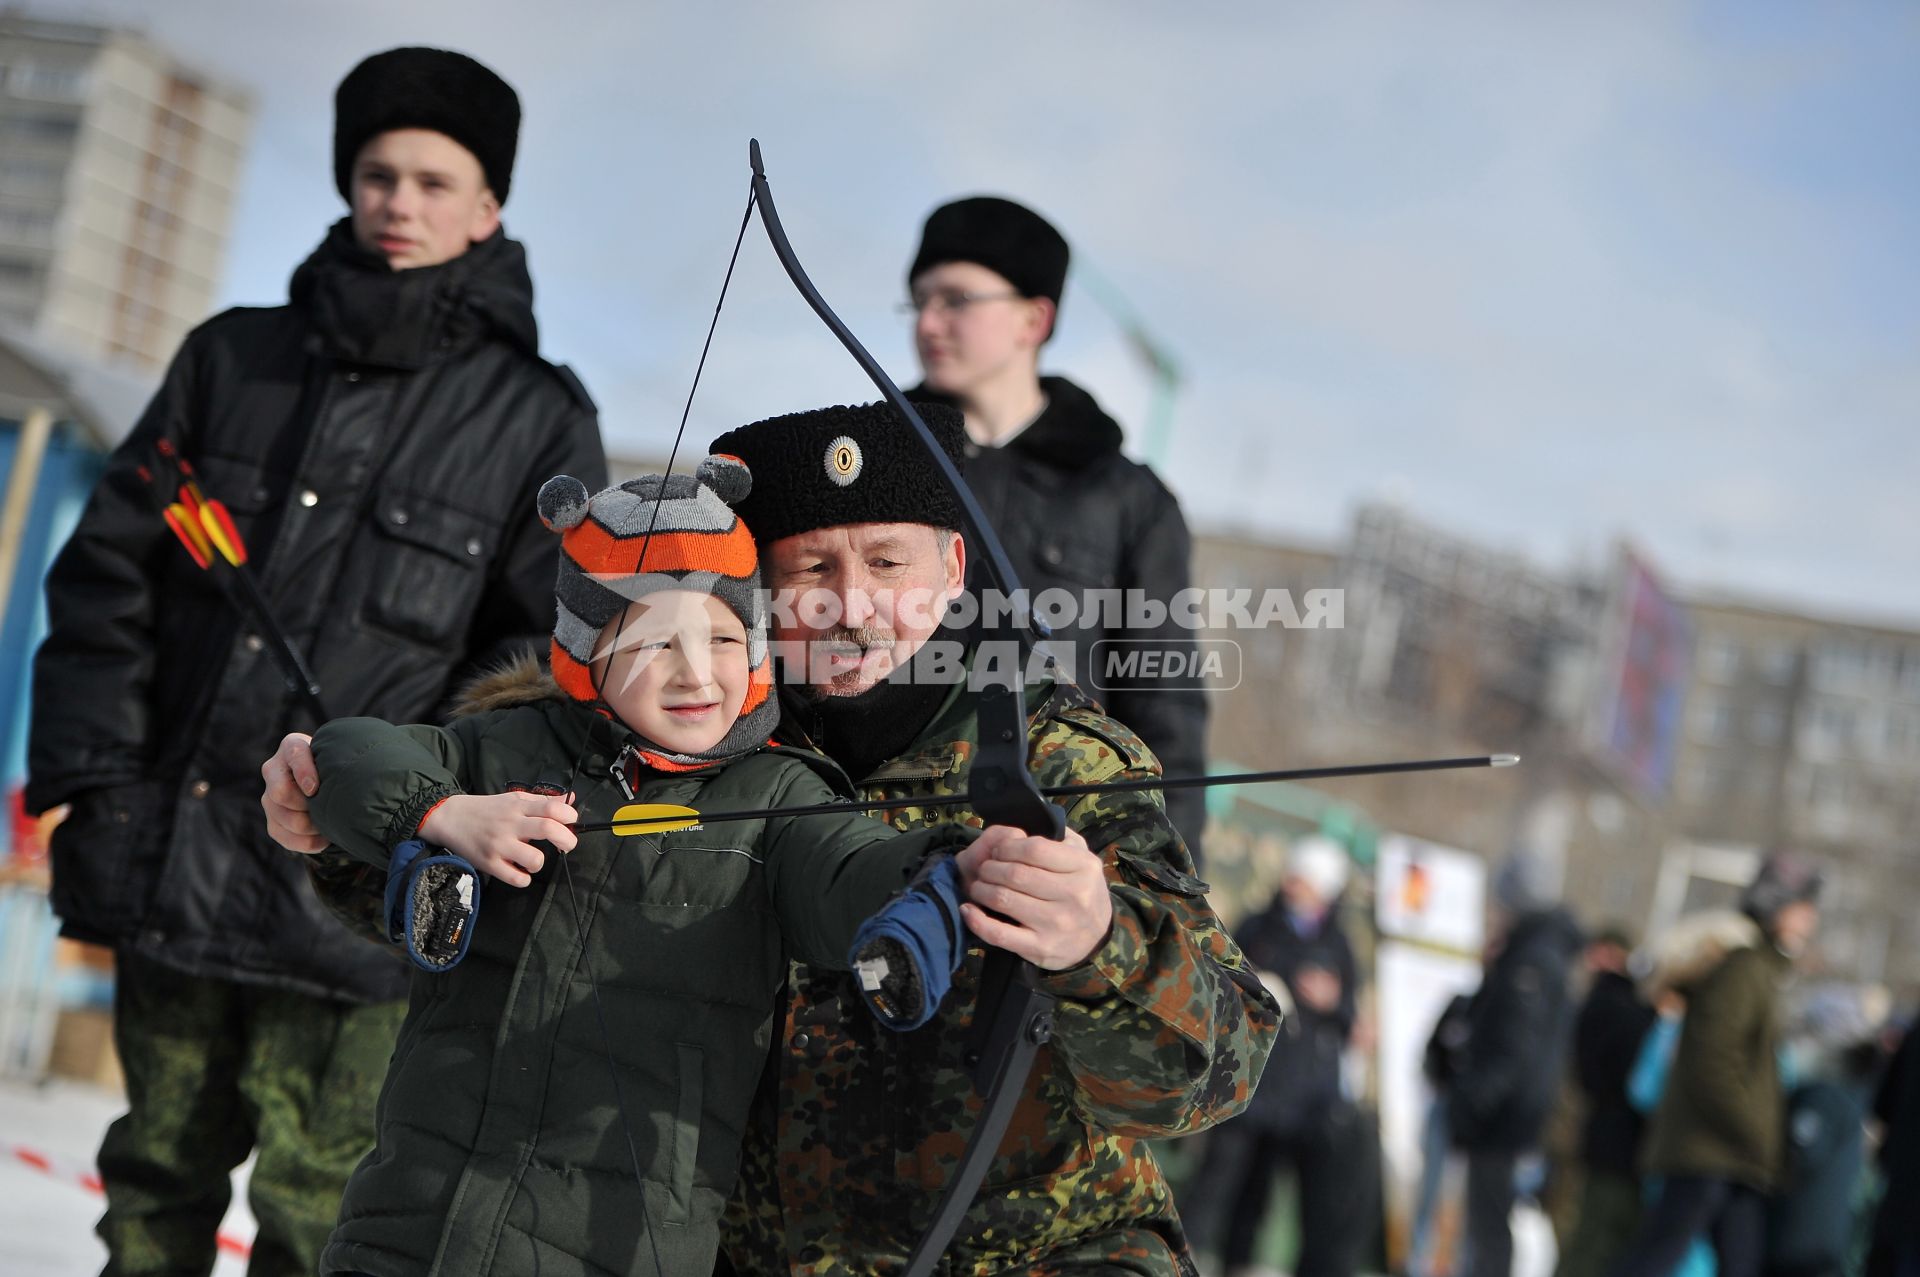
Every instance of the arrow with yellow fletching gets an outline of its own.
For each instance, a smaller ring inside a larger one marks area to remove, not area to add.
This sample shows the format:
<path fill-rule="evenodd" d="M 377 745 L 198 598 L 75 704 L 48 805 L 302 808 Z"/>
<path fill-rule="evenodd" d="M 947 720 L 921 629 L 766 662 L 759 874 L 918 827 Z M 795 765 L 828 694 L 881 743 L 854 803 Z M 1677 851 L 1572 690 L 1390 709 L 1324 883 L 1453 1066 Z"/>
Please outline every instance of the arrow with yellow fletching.
<path fill-rule="evenodd" d="M 210 544 L 203 528 L 186 503 L 176 502 L 166 506 L 162 513 L 167 525 L 181 543 L 197 566 L 203 570 L 210 569 L 212 561 Z"/>
<path fill-rule="evenodd" d="M 240 597 L 233 600 L 254 617 L 292 689 L 302 698 L 317 721 L 324 722 L 330 717 L 320 699 L 317 682 L 275 616 L 248 567 L 249 555 L 242 535 L 224 503 L 203 493 L 192 465 L 167 438 L 160 439 L 155 448 L 178 472 L 177 500 L 162 506 L 164 520 L 200 570 L 213 571 L 216 558 L 229 566 L 233 580 L 238 582 Z M 139 476 L 158 487 L 155 476 L 145 465 L 138 468 Z"/>
<path fill-rule="evenodd" d="M 633 803 L 617 809 L 610 820 L 576 826 L 575 833 L 609 832 L 621 837 L 669 833 L 712 824 L 782 817 L 871 813 L 875 811 L 970 805 L 974 799 L 966 793 L 891 799 L 710 812 L 673 804 Z M 1352 776 L 1485 767 L 1506 767 L 1519 763 L 1518 754 L 1493 755 L 1347 765 L 1208 776 L 1108 782 L 1089 785 L 1039 787 L 1042 795 L 1049 798 L 1073 798 L 1093 794 L 1191 788 L 1282 781 L 1300 781 Z"/>

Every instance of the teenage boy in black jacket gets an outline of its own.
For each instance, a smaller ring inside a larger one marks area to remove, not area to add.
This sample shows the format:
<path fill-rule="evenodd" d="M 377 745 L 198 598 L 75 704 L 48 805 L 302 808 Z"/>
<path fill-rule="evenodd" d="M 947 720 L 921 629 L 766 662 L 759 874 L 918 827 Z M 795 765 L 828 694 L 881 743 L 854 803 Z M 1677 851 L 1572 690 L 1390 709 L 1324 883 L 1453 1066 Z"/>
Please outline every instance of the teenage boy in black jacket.
<path fill-rule="evenodd" d="M 961 408 L 968 432 L 964 473 L 1030 596 L 1059 588 L 1072 596 L 1077 621 L 1057 632 L 1056 647 L 1076 681 L 1148 744 L 1171 777 L 1205 772 L 1206 695 L 1189 675 L 1149 676 L 1138 657 L 1152 652 L 1158 670 L 1191 670 L 1196 637 L 1170 614 L 1153 626 L 1133 625 L 1155 603 L 1163 609 L 1191 583 L 1190 538 L 1178 501 L 1151 469 L 1122 455 L 1123 431 L 1085 390 L 1063 377 L 1038 374 L 1039 352 L 1054 332 L 1069 262 L 1069 246 L 1053 225 L 1022 205 L 998 197 L 976 197 L 945 204 L 929 215 L 908 278 L 917 349 L 925 380 L 908 395 Z M 1201 790 L 1167 790 L 1167 812 L 1199 865 L 1206 808 Z M 1117 624 L 1093 596 L 1120 592 Z"/>
<path fill-rule="evenodd" d="M 474 665 L 552 631 L 551 542 L 531 512 L 542 480 L 561 471 L 601 486 L 605 464 L 592 404 L 573 375 L 540 359 L 524 251 L 501 231 L 521 113 L 515 91 L 484 65 L 448 50 L 396 49 L 367 58 L 336 91 L 335 180 L 351 209 L 293 276 L 288 306 L 228 310 L 191 333 L 143 418 L 118 449 L 47 581 L 50 633 L 36 660 L 28 809 L 73 804 L 53 840 L 54 904 L 66 934 L 116 948 L 116 1041 L 127 1076 L 130 1111 L 110 1128 L 98 1158 L 108 1202 L 100 1228 L 115 1274 L 207 1270 L 229 1194 L 229 1171 L 257 1149 L 249 1196 L 258 1224 L 253 1271 L 313 1272 L 348 1173 L 372 1142 L 374 1101 L 402 1012 L 407 971 L 392 956 L 349 935 L 313 898 L 303 865 L 274 848 L 261 824 L 259 762 L 289 729 L 315 727 L 315 710 L 290 692 L 264 627 L 230 603 L 221 562 L 201 570 L 162 519 L 189 460 L 207 496 L 228 506 L 252 556 L 247 569 L 313 672 L 327 714 L 428 718 Z"/>

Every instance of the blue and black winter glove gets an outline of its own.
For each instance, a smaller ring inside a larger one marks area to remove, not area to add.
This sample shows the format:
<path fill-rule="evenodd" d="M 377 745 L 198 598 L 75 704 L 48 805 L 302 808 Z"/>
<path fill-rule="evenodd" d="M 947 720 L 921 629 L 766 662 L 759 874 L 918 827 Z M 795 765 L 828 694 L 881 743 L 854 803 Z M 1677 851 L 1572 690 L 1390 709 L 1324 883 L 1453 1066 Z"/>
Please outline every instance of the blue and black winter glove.
<path fill-rule="evenodd" d="M 858 928 L 848 960 L 861 996 L 884 1027 L 903 1032 L 925 1025 L 937 1011 L 967 950 L 970 936 L 960 915 L 961 883 L 957 864 L 950 855 L 931 858 L 903 891 Z"/>
<path fill-rule="evenodd" d="M 390 860 L 384 912 L 389 939 L 404 946 L 413 964 L 430 972 L 444 972 L 460 962 L 467 951 L 480 901 L 480 876 L 469 861 L 444 849 L 414 838 L 396 846 Z"/>

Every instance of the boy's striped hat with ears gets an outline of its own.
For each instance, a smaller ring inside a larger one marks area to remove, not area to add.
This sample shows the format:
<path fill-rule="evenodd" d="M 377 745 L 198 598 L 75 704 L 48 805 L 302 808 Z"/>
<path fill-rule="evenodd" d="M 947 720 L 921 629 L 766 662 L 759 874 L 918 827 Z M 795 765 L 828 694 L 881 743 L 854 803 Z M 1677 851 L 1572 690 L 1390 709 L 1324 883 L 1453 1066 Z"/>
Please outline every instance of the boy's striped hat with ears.
<path fill-rule="evenodd" d="M 681 766 L 703 766 L 765 743 L 778 721 L 777 698 L 773 697 L 767 615 L 753 538 L 732 508 L 752 490 L 752 476 L 743 461 L 724 454 L 704 458 L 694 474 L 644 475 L 589 496 L 582 482 L 570 476 L 553 477 L 539 490 L 538 507 L 543 524 L 562 538 L 556 587 L 557 615 L 551 654 L 553 675 L 562 690 L 589 705 L 602 700 L 591 670 L 605 627 L 632 602 L 669 589 L 713 594 L 738 616 L 747 634 L 751 683 L 738 721 L 721 742 L 700 756 L 659 755 Z"/>

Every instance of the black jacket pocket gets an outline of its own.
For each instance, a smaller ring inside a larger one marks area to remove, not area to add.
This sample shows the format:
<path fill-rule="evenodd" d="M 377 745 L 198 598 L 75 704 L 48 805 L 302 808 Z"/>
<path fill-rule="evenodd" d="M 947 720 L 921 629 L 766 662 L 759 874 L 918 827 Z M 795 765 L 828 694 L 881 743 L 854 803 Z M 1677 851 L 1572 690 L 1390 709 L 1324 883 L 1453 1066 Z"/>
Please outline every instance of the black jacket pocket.
<path fill-rule="evenodd" d="M 73 799 L 71 813 L 53 832 L 50 848 L 52 875 L 51 904 L 63 921 L 62 933 L 77 940 L 113 944 L 136 931 L 147 913 L 165 857 L 172 806 L 172 785 L 166 781 L 149 780 L 85 791 Z"/>
<path fill-rule="evenodd" d="M 484 586 L 486 566 L 493 553 L 497 530 L 481 519 L 438 502 L 402 494 L 387 495 L 375 508 L 372 519 L 383 540 L 379 562 L 373 567 L 362 616 L 371 624 L 420 643 L 439 646 L 464 636 Z"/>

